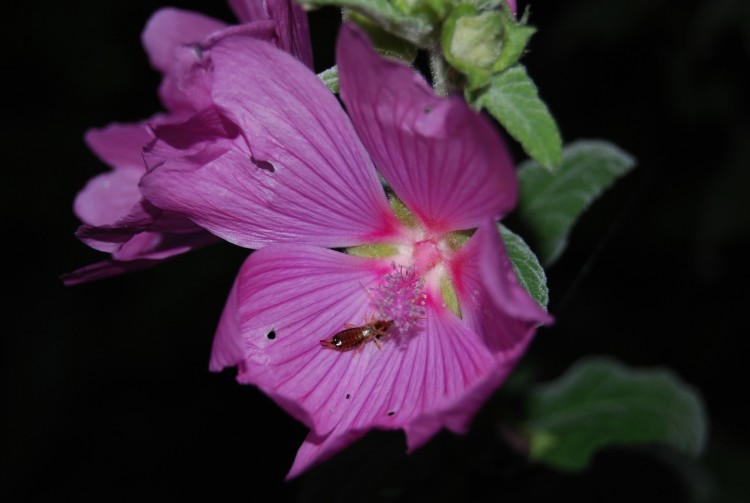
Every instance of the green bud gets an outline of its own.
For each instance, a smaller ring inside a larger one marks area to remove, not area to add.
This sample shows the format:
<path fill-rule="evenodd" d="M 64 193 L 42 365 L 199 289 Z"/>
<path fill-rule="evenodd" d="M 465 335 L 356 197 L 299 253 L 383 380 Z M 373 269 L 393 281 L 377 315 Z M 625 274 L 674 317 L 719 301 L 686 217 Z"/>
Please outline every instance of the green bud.
<path fill-rule="evenodd" d="M 487 85 L 492 75 L 501 72 L 518 61 L 535 29 L 524 24 L 516 22 L 507 9 L 481 10 L 468 3 L 456 7 L 444 24 L 442 34 L 442 46 L 445 58 L 453 67 L 459 70 L 467 76 L 469 90 L 477 89 Z"/>

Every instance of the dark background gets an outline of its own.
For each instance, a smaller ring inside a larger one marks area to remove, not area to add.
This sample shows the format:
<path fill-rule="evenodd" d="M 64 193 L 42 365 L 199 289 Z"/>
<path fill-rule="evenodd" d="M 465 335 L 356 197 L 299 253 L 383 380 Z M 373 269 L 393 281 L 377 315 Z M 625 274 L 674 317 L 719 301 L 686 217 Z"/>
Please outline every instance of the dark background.
<path fill-rule="evenodd" d="M 568 140 L 598 137 L 611 140 L 638 157 L 640 167 L 594 205 L 573 232 L 571 247 L 549 273 L 555 327 L 541 331 L 522 365 L 535 380 L 553 379 L 582 355 L 609 354 L 634 366 L 667 365 L 702 391 L 710 417 L 708 451 L 698 463 L 652 448 L 606 450 L 583 474 L 565 474 L 527 463 L 503 442 L 499 419 L 517 412 L 522 405 L 502 391 L 488 403 L 465 438 L 444 433 L 409 457 L 401 433 L 375 432 L 334 459 L 289 483 L 282 480 L 306 431 L 257 390 L 235 384 L 232 373 L 212 374 L 206 370 L 212 335 L 231 282 L 247 251 L 220 244 L 149 270 L 93 284 L 63 288 L 58 275 L 103 258 L 73 238 L 77 222 L 70 209 L 74 195 L 90 177 L 106 169 L 84 146 L 81 135 L 90 127 L 145 118 L 160 108 L 154 92 L 159 80 L 140 47 L 139 34 L 150 13 L 167 4 L 193 9 L 231 21 L 231 11 L 220 1 L 55 2 L 43 0 L 4 7 L 3 109 L 4 319 L 2 362 L 3 489 L 17 500 L 181 500 L 191 495 L 242 501 L 265 500 L 264 491 L 279 501 L 482 501 L 540 501 L 563 496 L 588 501 L 749 501 L 750 469 L 745 352 L 750 214 L 750 118 L 748 110 L 750 47 L 750 4 L 745 0 L 558 0 L 533 2 L 532 24 L 540 28 L 524 60 Z M 337 12 L 327 9 L 310 15 L 318 71 L 331 64 Z"/>

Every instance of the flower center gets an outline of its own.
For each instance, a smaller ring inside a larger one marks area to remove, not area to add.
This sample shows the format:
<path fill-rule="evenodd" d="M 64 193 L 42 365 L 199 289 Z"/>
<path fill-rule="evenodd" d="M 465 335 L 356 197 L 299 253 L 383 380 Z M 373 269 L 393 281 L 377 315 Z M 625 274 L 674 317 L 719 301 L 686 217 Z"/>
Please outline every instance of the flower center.
<path fill-rule="evenodd" d="M 384 320 L 393 322 L 388 334 L 399 337 L 416 334 L 420 328 L 419 323 L 424 319 L 426 310 L 426 298 L 423 287 L 425 283 L 414 266 L 405 267 L 392 262 L 393 272 L 383 276 L 382 281 L 375 290 L 374 300 L 379 311 Z"/>
<path fill-rule="evenodd" d="M 413 263 L 419 273 L 423 275 L 437 265 L 441 260 L 441 253 L 437 245 L 433 240 L 427 239 L 415 243 L 413 247 Z"/>

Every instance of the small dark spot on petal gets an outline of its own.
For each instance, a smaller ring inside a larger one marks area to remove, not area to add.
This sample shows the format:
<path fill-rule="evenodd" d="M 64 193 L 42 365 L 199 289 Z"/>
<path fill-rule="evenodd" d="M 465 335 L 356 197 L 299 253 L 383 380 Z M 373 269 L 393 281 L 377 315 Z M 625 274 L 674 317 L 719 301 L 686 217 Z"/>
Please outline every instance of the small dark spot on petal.
<path fill-rule="evenodd" d="M 389 416 L 394 416 L 395 414 L 395 412 L 394 411 L 390 411 L 386 414 Z"/>
<path fill-rule="evenodd" d="M 262 160 L 254 159 L 256 158 L 252 157 L 250 159 L 257 168 L 265 170 L 271 173 L 275 173 L 275 168 L 271 162 Z"/>
<path fill-rule="evenodd" d="M 350 399 L 350 397 L 351 395 L 347 393 L 345 397 L 346 399 Z"/>
<path fill-rule="evenodd" d="M 426 106 L 425 108 L 424 106 L 423 112 L 426 114 L 428 114 L 432 112 L 432 108 L 428 106 Z"/>
<path fill-rule="evenodd" d="M 276 337 L 276 332 L 273 330 L 272 330 L 267 334 L 267 338 L 270 340 L 274 340 Z"/>

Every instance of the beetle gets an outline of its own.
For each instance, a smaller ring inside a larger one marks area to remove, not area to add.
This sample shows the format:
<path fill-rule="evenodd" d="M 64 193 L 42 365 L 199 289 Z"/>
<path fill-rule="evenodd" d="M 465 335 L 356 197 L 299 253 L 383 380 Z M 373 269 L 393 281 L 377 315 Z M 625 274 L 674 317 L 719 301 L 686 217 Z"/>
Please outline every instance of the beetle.
<path fill-rule="evenodd" d="M 371 340 L 375 343 L 378 349 L 382 349 L 379 339 L 387 334 L 387 330 L 391 327 L 394 321 L 386 320 L 380 320 L 374 317 L 366 317 L 364 325 L 360 326 L 345 324 L 345 329 L 338 332 L 329 338 L 320 341 L 321 345 L 325 348 L 343 352 L 360 348 L 366 343 Z"/>

